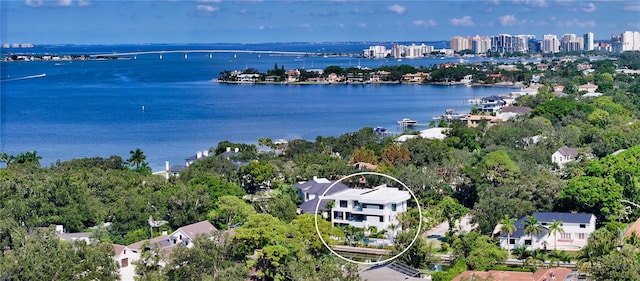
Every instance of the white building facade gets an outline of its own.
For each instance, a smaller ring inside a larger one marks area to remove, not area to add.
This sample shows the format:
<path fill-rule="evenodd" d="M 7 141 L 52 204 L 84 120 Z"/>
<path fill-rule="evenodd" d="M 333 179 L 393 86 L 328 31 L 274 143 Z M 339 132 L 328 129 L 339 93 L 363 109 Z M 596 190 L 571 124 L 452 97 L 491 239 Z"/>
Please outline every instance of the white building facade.
<path fill-rule="evenodd" d="M 348 189 L 334 194 L 329 197 L 335 201 L 331 214 L 331 221 L 334 226 L 351 226 L 366 229 L 372 226 L 376 227 L 378 231 L 387 230 L 389 239 L 394 238 L 397 232 L 402 230 L 397 217 L 408 210 L 407 202 L 411 197 L 409 192 L 383 185 L 369 189 Z"/>

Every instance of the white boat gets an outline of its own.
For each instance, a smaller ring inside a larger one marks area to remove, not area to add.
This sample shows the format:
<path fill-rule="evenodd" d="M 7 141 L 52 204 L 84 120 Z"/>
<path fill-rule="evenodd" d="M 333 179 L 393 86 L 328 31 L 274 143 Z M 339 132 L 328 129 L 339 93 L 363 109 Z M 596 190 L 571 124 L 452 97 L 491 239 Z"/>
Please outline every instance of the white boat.
<path fill-rule="evenodd" d="M 459 120 L 460 119 L 466 116 L 468 114 L 460 113 L 456 112 L 455 109 L 451 108 L 445 110 L 445 114 L 434 116 L 432 119 L 436 121 L 442 120 L 443 118 L 447 121 Z"/>
<path fill-rule="evenodd" d="M 413 127 L 418 125 L 418 121 L 407 118 L 403 118 L 403 119 L 397 121 L 398 125 L 402 126 L 403 127 Z"/>

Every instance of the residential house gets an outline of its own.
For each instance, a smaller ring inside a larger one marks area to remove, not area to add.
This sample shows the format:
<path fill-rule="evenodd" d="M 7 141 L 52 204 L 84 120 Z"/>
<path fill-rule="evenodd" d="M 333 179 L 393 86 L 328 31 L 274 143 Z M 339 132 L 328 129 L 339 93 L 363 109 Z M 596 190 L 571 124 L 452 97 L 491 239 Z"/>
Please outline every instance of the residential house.
<path fill-rule="evenodd" d="M 98 241 L 94 238 L 91 238 L 92 233 L 90 232 L 79 232 L 71 233 L 65 232 L 64 226 L 62 225 L 56 225 L 55 228 L 56 234 L 59 239 L 69 242 L 74 242 L 72 241 L 80 240 L 85 242 L 89 244 Z"/>
<path fill-rule="evenodd" d="M 346 82 L 349 83 L 364 83 L 364 77 L 365 77 L 363 73 L 348 73 Z"/>
<path fill-rule="evenodd" d="M 384 81 L 388 81 L 390 78 L 391 73 L 387 71 L 375 71 L 377 72 L 372 72 L 370 75 L 370 81 L 373 83 L 378 83 Z"/>
<path fill-rule="evenodd" d="M 485 97 L 481 99 L 481 101 L 479 105 L 479 109 L 481 112 L 488 113 L 495 113 L 499 112 L 501 108 L 507 104 L 505 100 L 501 97 L 497 96 L 488 96 L 490 97 Z"/>
<path fill-rule="evenodd" d="M 131 263 L 140 259 L 140 254 L 135 252 L 126 246 L 114 244 L 112 244 L 114 252 L 113 260 L 117 262 L 119 267 L 118 269 L 121 281 L 133 281 L 135 274 L 135 266 Z"/>
<path fill-rule="evenodd" d="M 293 187 L 297 189 L 302 202 L 299 208 L 299 213 L 315 214 L 319 199 L 322 194 L 326 192 L 325 196 L 330 195 L 350 188 L 341 182 L 332 181 L 325 178 L 321 178 L 313 177 L 313 179 L 308 181 L 300 182 L 294 184 Z M 319 206 L 319 211 L 324 212 L 328 211 L 326 207 L 327 203 L 333 200 L 330 199 L 323 199 Z"/>
<path fill-rule="evenodd" d="M 184 226 L 179 228 L 169 235 L 165 232 L 161 235 L 148 240 L 144 240 L 130 244 L 126 248 L 133 252 L 129 257 L 139 257 L 143 250 L 148 249 L 157 249 L 160 256 L 160 260 L 158 264 L 161 266 L 165 266 L 173 258 L 171 256 L 175 248 L 179 246 L 193 247 L 193 240 L 199 235 L 209 235 L 218 230 L 207 220 Z M 132 265 L 131 259 L 128 259 L 129 265 Z M 131 270 L 135 272 L 135 268 Z"/>
<path fill-rule="evenodd" d="M 578 92 L 585 91 L 588 93 L 595 93 L 595 92 L 598 87 L 599 86 L 590 83 L 586 83 L 588 84 L 585 84 L 578 86 L 577 90 Z"/>
<path fill-rule="evenodd" d="M 414 268 L 399 262 L 393 260 L 393 262 L 377 265 L 372 266 L 364 269 L 359 272 L 359 275 L 362 280 L 375 281 L 403 280 L 410 281 L 425 281 L 425 279 L 421 278 L 421 272 Z"/>
<path fill-rule="evenodd" d="M 566 146 L 560 147 L 557 151 L 552 154 L 552 163 L 556 163 L 559 167 L 561 167 L 566 163 L 574 161 L 577 158 L 578 154 L 578 148 L 570 148 Z"/>
<path fill-rule="evenodd" d="M 510 106 L 504 106 L 496 116 L 500 117 L 506 120 L 517 117 L 517 116 L 522 115 L 527 115 L 531 113 L 532 109 L 528 107 Z"/>
<path fill-rule="evenodd" d="M 184 165 L 188 166 L 193 163 L 201 159 L 203 159 L 209 156 L 209 150 L 203 150 L 201 151 L 197 151 L 196 154 L 186 159 L 185 158 L 186 164 Z"/>
<path fill-rule="evenodd" d="M 431 75 L 428 73 L 418 72 L 416 73 L 409 73 L 402 75 L 402 80 L 406 82 L 410 82 L 419 83 L 423 82 L 424 80 L 425 79 Z"/>
<path fill-rule="evenodd" d="M 352 189 L 347 189 L 333 194 L 327 197 L 335 201 L 331 214 L 331 221 L 334 226 L 351 226 L 366 229 L 371 226 L 377 227 L 378 231 L 387 230 L 388 238 L 392 239 L 401 228 L 397 217 L 402 213 L 408 212 L 407 202 L 411 197 L 409 191 L 400 190 L 395 188 L 382 185 L 374 188 Z"/>
<path fill-rule="evenodd" d="M 287 70 L 286 73 L 286 81 L 290 83 L 292 82 L 296 82 L 299 80 L 301 73 L 298 69 L 295 69 L 291 70 Z"/>
<path fill-rule="evenodd" d="M 258 80 L 260 76 L 259 74 L 254 74 L 245 73 L 237 75 L 238 82 L 241 83 L 256 83 Z"/>
<path fill-rule="evenodd" d="M 466 121 L 468 127 L 475 127 L 479 126 L 481 122 L 487 122 L 487 126 L 489 127 L 494 125 L 505 120 L 500 117 L 488 115 L 472 115 L 470 114 L 460 120 Z"/>
<path fill-rule="evenodd" d="M 546 281 L 559 280 L 557 281 L 567 280 L 567 277 L 571 274 L 572 270 L 568 268 L 558 267 L 553 267 L 551 268 L 544 268 L 538 269 L 535 273 L 529 272 L 501 271 L 497 270 L 483 271 L 478 271 L 466 270 L 452 279 L 452 281 L 473 280 L 511 281 Z"/>
<path fill-rule="evenodd" d="M 538 249 L 549 250 L 555 248 L 562 250 L 577 251 L 586 245 L 590 234 L 594 232 L 596 228 L 596 219 L 595 215 L 588 213 L 572 213 L 550 212 L 535 212 L 531 215 L 536 218 L 540 224 L 541 231 L 539 235 L 525 234 L 525 227 L 524 223 L 527 217 L 523 217 L 515 222 L 516 231 L 509 235 L 505 232 L 501 232 L 499 227 L 496 227 L 496 233 L 500 231 L 500 246 L 505 249 L 513 249 L 519 247 L 526 247 L 529 249 Z M 548 229 L 554 220 L 562 221 L 561 226 L 563 231 L 556 234 L 549 234 Z M 510 241 L 506 241 L 509 236 Z"/>
<path fill-rule="evenodd" d="M 436 139 L 443 140 L 446 138 L 446 134 L 445 134 L 448 129 L 449 128 L 433 127 L 435 128 L 424 129 L 426 130 L 421 130 L 419 135 L 410 134 L 408 135 L 402 135 L 394 139 L 394 142 L 399 143 L 403 143 L 410 139 L 414 138 L 419 137 L 427 139 Z"/>

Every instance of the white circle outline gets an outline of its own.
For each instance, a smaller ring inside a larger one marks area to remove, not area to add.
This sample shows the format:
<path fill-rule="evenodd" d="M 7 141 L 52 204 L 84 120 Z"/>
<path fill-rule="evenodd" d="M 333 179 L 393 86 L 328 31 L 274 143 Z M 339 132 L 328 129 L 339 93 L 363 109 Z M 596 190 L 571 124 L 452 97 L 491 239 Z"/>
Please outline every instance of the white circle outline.
<path fill-rule="evenodd" d="M 406 252 L 415 242 L 420 235 L 420 229 L 421 231 L 423 217 L 421 208 L 417 198 L 411 189 L 408 188 L 404 183 L 393 177 L 386 174 L 375 172 L 360 172 L 358 173 L 350 174 L 336 181 L 329 186 L 323 193 L 320 197 L 317 204 L 315 209 L 314 222 L 316 231 L 320 239 L 324 246 L 328 249 L 335 255 L 344 260 L 348 262 L 365 265 L 374 265 L 383 264 L 388 262 L 397 258 Z M 419 213 L 419 223 L 418 228 L 414 237 L 412 241 L 407 248 L 398 254 L 382 261 L 370 262 L 361 262 L 349 259 L 341 255 L 336 252 L 330 247 L 328 245 L 323 238 L 319 230 L 318 223 L 318 215 L 319 207 L 327 192 L 335 185 L 346 179 L 361 175 L 374 175 L 383 176 L 393 180 L 401 184 L 405 188 L 409 191 L 417 205 Z"/>

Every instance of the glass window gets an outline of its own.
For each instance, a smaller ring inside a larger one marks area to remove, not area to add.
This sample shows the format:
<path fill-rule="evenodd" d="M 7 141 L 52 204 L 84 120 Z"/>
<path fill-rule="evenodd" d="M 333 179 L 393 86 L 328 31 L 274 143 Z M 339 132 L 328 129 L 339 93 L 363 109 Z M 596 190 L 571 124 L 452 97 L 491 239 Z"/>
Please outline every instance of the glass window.
<path fill-rule="evenodd" d="M 392 211 L 396 211 L 397 209 L 397 204 L 394 203 L 391 205 Z"/>
<path fill-rule="evenodd" d="M 580 224 L 579 227 L 582 228 L 586 228 L 586 224 Z"/>
<path fill-rule="evenodd" d="M 340 207 L 345 208 L 347 207 L 347 201 L 345 200 L 340 200 Z"/>
<path fill-rule="evenodd" d="M 524 246 L 525 245 L 529 246 L 532 245 L 532 240 L 528 239 L 527 238 L 524 242 Z"/>
<path fill-rule="evenodd" d="M 379 222 L 384 222 L 384 217 L 382 216 L 379 217 Z"/>
<path fill-rule="evenodd" d="M 511 238 L 509 241 L 509 244 L 514 245 L 515 243 L 515 239 Z"/>

